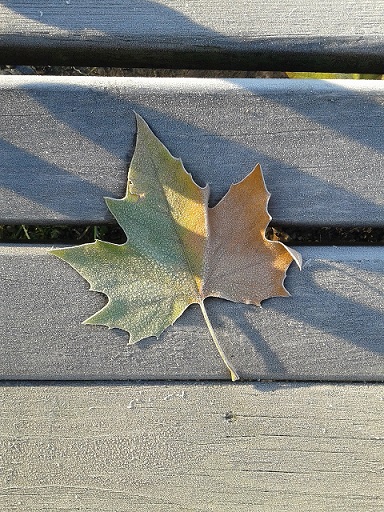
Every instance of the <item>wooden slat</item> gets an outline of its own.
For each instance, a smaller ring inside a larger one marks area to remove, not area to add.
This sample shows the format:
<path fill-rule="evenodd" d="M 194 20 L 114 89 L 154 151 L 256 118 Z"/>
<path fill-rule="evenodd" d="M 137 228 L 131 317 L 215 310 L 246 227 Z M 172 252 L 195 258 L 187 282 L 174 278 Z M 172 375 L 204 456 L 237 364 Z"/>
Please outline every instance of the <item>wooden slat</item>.
<path fill-rule="evenodd" d="M 382 134 L 384 123 L 384 81 L 364 81 L 153 79 L 108 79 L 57 77 L 2 77 L 0 81 L 0 223 L 102 223 L 112 219 L 103 200 L 104 196 L 121 197 L 125 192 L 127 167 L 133 148 L 136 129 L 133 110 L 140 112 L 174 155 L 182 158 L 186 167 L 200 184 L 211 183 L 213 203 L 226 192 L 231 183 L 240 181 L 259 161 L 263 167 L 267 184 L 272 194 L 270 209 L 275 223 L 303 225 L 384 225 L 384 141 Z"/>
<path fill-rule="evenodd" d="M 124 331 L 80 324 L 106 303 L 102 294 L 88 291 L 88 285 L 71 267 L 46 252 L 46 247 L 0 246 L 0 332 L 0 378 L 12 379 L 229 379 L 228 374 L 214 346 L 197 305 L 191 307 L 158 339 L 150 338 L 132 346 L 127 346 L 128 336 Z M 383 336 L 384 328 L 384 254 L 382 248 L 303 248 L 304 266 L 302 273 L 292 266 L 285 284 L 293 297 L 269 299 L 261 309 L 254 306 L 237 304 L 218 299 L 207 299 L 206 305 L 219 339 L 241 377 L 247 379 L 377 381 L 384 380 Z"/>
<path fill-rule="evenodd" d="M 1 389 L 0 442 L 1 483 L 0 502 L 1 510 L 31 510 L 35 512 L 67 510 L 140 511 L 236 511 L 282 510 L 376 512 L 384 508 L 383 492 L 382 405 L 383 386 L 377 385 L 240 384 L 189 384 L 185 384 L 64 386 L 6 386 Z"/>
<path fill-rule="evenodd" d="M 384 0 L 360 0 L 356 2 L 349 0 L 323 0 L 316 2 L 308 0 L 255 0 L 251 2 L 244 0 L 212 0 L 208 2 L 175 0 L 150 1 L 146 0 L 106 0 L 101 3 L 93 0 L 52 2 L 48 0 L 31 1 L 7 0 L 0 4 L 0 58 L 4 63 L 73 64 L 84 65 L 169 67 L 254 69 L 346 71 L 352 72 L 383 73 L 384 43 Z"/>

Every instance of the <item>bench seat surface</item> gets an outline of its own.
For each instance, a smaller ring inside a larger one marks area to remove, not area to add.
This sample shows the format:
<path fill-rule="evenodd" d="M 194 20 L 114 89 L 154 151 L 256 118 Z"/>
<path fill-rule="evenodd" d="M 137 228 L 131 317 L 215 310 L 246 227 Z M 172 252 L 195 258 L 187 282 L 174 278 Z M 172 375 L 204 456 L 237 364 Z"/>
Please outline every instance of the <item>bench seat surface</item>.
<path fill-rule="evenodd" d="M 1 245 L 0 250 L 0 326 L 4 329 L 0 346 L 0 377 L 17 379 L 228 379 L 228 374 L 213 344 L 198 307 L 193 305 L 157 340 L 152 337 L 129 347 L 127 332 L 100 326 L 80 325 L 106 303 L 104 295 L 89 291 L 87 282 L 67 264 L 47 253 L 47 247 Z M 333 247 L 303 247 L 304 267 L 300 273 L 294 265 L 289 269 L 286 285 L 293 297 L 268 299 L 261 308 L 215 299 L 207 299 L 206 304 L 217 334 L 242 378 L 253 379 L 375 381 L 384 379 L 383 335 L 384 327 L 384 255 L 381 248 Z"/>
<path fill-rule="evenodd" d="M 152 1 L 148 0 L 106 0 L 100 3 L 93 0 L 53 2 L 49 0 L 6 0 L 0 3 L 0 59 L 6 63 L 66 64 L 92 66 L 162 67 L 228 69 L 288 70 L 384 73 L 384 24 L 383 19 L 384 1 L 321 0 L 317 2 L 306 0 L 256 0 L 251 3 L 245 0 L 212 0 L 208 2 L 175 0 Z"/>
<path fill-rule="evenodd" d="M 207 299 L 207 307 L 218 334 L 241 376 L 254 382 L 231 384 L 217 381 L 229 378 L 196 308 L 192 306 L 158 341 L 149 339 L 129 348 L 125 332 L 79 324 L 105 303 L 103 296 L 88 291 L 87 283 L 64 263 L 47 254 L 47 246 L 0 245 L 0 378 L 0 509 L 9 511 L 43 510 L 164 511 L 327 511 L 374 512 L 383 508 L 383 462 L 381 414 L 384 388 L 373 381 L 383 381 L 383 250 L 372 247 L 303 247 L 304 270 L 289 269 L 286 285 L 293 297 L 267 300 L 261 308 Z M 383 226 L 383 143 L 381 132 L 384 98 L 382 83 L 258 81 L 135 80 L 4 77 L 0 79 L 0 209 L 2 223 L 111 223 L 102 196 L 122 196 L 135 136 L 134 110 L 142 114 L 175 155 L 180 156 L 198 181 L 212 185 L 212 200 L 215 204 L 232 182 L 240 180 L 260 161 L 272 194 L 271 211 L 276 222 L 294 225 Z M 1 2 L 0 13 L 19 22 L 21 15 L 37 23 L 22 2 Z M 28 49 L 41 40 L 31 32 L 18 34 Z M 382 2 L 359 5 L 363 28 L 368 7 Z M 298 15 L 306 2 L 295 2 L 293 15 Z M 69 32 L 67 42 L 82 30 L 81 24 Z M 147 9 L 168 3 L 140 2 Z M 108 39 L 95 35 L 95 46 Z M 258 378 L 285 382 L 261 383 Z"/>
<path fill-rule="evenodd" d="M 79 77 L 19 77 L 1 76 L 0 81 L 0 191 L 0 222 L 4 224 L 104 223 L 113 220 L 104 202 L 103 196 L 122 197 L 125 192 L 128 164 L 133 152 L 136 129 L 134 111 L 140 113 L 174 156 L 181 157 L 186 168 L 201 185 L 210 183 L 212 205 L 224 195 L 232 183 L 239 181 L 259 162 L 264 170 L 267 186 L 271 193 L 270 210 L 274 224 L 332 226 L 384 226 L 384 140 L 381 133 L 384 122 L 384 81 L 253 80 L 87 78 Z"/>
<path fill-rule="evenodd" d="M 0 397 L 0 488 L 0 506 L 6 511 L 80 510 L 118 512 L 133 510 L 215 512 L 280 510 L 375 512 L 384 508 L 382 430 L 377 411 L 382 407 L 382 385 L 247 384 L 198 383 L 111 384 L 79 385 L 20 384 L 3 387 Z"/>

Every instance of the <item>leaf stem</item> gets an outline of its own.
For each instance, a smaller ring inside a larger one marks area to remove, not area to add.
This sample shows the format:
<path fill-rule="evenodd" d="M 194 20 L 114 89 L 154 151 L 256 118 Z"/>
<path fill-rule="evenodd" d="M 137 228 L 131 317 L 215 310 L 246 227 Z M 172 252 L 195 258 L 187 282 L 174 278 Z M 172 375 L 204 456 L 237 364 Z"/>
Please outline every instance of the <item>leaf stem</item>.
<path fill-rule="evenodd" d="M 228 369 L 230 373 L 232 382 L 240 379 L 240 378 L 236 371 L 229 361 L 220 344 L 214 330 L 207 313 L 203 300 L 199 304 L 206 324 L 217 349 L 224 363 Z"/>

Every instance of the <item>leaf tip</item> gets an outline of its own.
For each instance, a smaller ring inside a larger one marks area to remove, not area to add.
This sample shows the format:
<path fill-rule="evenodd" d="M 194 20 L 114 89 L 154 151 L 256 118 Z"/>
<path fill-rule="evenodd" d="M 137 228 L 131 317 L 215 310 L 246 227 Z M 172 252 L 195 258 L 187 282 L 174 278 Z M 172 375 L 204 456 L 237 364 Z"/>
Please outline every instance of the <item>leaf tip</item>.
<path fill-rule="evenodd" d="M 141 115 L 134 111 L 136 122 L 137 128 L 137 132 L 144 128 L 152 132 L 148 124 Z"/>
<path fill-rule="evenodd" d="M 302 271 L 303 263 L 303 259 L 301 253 L 300 253 L 296 250 L 292 248 L 288 247 L 283 244 L 286 249 L 291 256 L 293 260 L 297 265 L 300 271 L 301 269 Z"/>

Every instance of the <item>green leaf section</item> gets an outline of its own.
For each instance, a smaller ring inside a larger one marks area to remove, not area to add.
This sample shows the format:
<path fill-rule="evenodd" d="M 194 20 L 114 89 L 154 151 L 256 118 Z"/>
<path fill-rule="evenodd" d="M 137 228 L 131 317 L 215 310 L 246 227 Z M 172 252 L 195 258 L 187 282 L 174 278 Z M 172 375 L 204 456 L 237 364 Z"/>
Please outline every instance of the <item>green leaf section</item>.
<path fill-rule="evenodd" d="M 121 246 L 99 241 L 81 246 L 50 251 L 67 262 L 89 281 L 92 290 L 106 294 L 110 300 L 104 308 L 83 323 L 122 328 L 130 333 L 130 344 L 149 336 L 159 336 L 164 329 L 175 321 L 191 303 L 202 303 L 202 282 L 203 258 L 207 236 L 206 215 L 209 190 L 198 187 L 184 168 L 180 160 L 173 157 L 164 145 L 156 138 L 142 118 L 137 116 L 137 142 L 129 171 L 127 192 L 123 199 L 106 198 L 107 205 L 127 236 L 127 242 Z"/>

